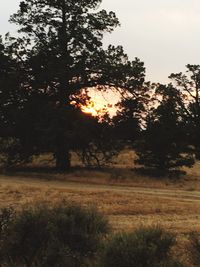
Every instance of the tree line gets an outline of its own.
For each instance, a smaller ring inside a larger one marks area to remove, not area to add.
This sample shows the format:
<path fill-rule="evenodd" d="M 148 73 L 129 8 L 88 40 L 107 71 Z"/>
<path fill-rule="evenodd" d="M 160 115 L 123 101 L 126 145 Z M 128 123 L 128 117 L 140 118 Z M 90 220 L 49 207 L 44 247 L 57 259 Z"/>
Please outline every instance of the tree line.
<path fill-rule="evenodd" d="M 45 153 L 52 153 L 56 160 L 56 169 L 61 170 L 69 170 L 71 163 L 70 155 L 71 151 L 77 152 L 84 163 L 91 166 L 96 163 L 99 167 L 109 160 L 116 153 L 125 146 L 135 150 L 138 156 L 137 163 L 148 168 L 164 172 L 184 166 L 193 166 L 200 156 L 200 144 L 198 136 L 200 125 L 200 65 L 187 65 L 186 73 L 170 74 L 171 83 L 167 84 L 158 84 L 145 81 L 145 66 L 137 57 L 133 61 L 129 59 L 122 46 L 110 46 L 105 50 L 103 46 L 103 35 L 112 32 L 120 23 L 114 12 L 108 12 L 100 8 L 101 0 L 83 0 L 79 1 L 65 0 L 25 0 L 20 3 L 18 11 L 10 17 L 10 22 L 18 26 L 17 38 L 8 34 L 0 39 L 0 160 L 7 166 L 11 166 L 21 162 L 26 162 L 31 160 L 33 156 Z M 117 114 L 111 119 L 107 113 L 100 119 L 81 112 L 81 106 L 87 103 L 89 97 L 83 90 L 94 89 L 103 91 L 116 90 L 122 95 L 117 106 Z"/>

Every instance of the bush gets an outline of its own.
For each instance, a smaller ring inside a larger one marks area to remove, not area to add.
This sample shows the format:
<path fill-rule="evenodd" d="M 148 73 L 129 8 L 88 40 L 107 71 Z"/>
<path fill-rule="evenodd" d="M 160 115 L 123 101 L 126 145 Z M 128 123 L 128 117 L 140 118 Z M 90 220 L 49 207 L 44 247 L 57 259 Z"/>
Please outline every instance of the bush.
<path fill-rule="evenodd" d="M 101 266 L 106 267 L 113 267 L 111 266 L 120 267 L 181 267 L 182 265 L 174 260 L 170 256 L 170 248 L 174 245 L 175 241 L 174 237 L 170 234 L 165 232 L 159 228 L 142 228 L 130 234 L 126 233 L 118 234 L 113 237 L 110 241 L 108 241 L 105 247 L 101 261 Z"/>
<path fill-rule="evenodd" d="M 200 235 L 197 233 L 196 232 L 192 232 L 190 235 L 190 243 L 191 245 L 189 249 L 192 257 L 191 256 L 194 265 L 197 266 L 199 266 L 200 262 Z"/>
<path fill-rule="evenodd" d="M 5 266 L 50 267 L 63 266 L 71 267 L 77 266 L 77 267 L 86 265 L 86 261 L 94 256 L 98 248 L 101 238 L 108 232 L 108 224 L 104 217 L 94 209 L 86 209 L 76 206 L 67 206 L 62 204 L 51 208 L 46 205 L 25 209 L 15 215 L 12 220 L 9 221 L 9 226 L 5 228 L 6 234 L 1 237 L 1 248 L 4 253 L 1 258 L 0 266 Z"/>
<path fill-rule="evenodd" d="M 6 254 L 5 246 L 5 241 L 7 238 L 8 230 L 14 215 L 14 211 L 12 209 L 6 208 L 4 208 L 0 210 L 0 263 L 3 262 L 4 255 Z"/>

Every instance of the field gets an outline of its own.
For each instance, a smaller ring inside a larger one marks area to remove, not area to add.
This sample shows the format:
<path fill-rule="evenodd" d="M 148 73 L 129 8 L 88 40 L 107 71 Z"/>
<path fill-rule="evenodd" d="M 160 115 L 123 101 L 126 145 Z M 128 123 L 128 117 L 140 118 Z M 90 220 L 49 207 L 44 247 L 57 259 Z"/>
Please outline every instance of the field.
<path fill-rule="evenodd" d="M 200 170 L 200 165 L 198 162 L 192 170 L 187 170 L 188 174 L 177 179 L 162 179 L 140 176 L 131 169 L 132 157 L 125 152 L 117 160 L 121 163 L 112 168 L 100 171 L 83 169 L 82 167 L 74 168 L 72 172 L 67 174 L 60 174 L 52 172 L 37 172 L 31 171 L 2 174 L 0 176 L 0 207 L 6 207 L 10 206 L 20 208 L 21 206 L 43 201 L 50 204 L 53 202 L 66 201 L 70 203 L 80 203 L 83 205 L 95 205 L 101 211 L 107 215 L 113 230 L 131 230 L 143 225 L 159 225 L 168 230 L 175 232 L 179 238 L 183 241 L 191 231 L 198 231 L 200 234 L 200 178 L 198 174 Z"/>

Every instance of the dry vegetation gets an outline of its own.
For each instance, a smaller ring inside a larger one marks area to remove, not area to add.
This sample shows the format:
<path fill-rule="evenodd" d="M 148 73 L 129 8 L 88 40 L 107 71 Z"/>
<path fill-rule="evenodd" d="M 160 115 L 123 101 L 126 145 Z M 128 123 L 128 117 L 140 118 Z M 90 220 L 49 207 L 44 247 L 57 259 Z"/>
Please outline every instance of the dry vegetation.
<path fill-rule="evenodd" d="M 115 162 L 115 168 L 100 171 L 75 168 L 70 174 L 60 174 L 52 172 L 44 172 L 40 173 L 31 171 L 0 175 L 0 206 L 3 207 L 13 206 L 19 208 L 23 205 L 32 204 L 39 201 L 54 202 L 65 200 L 71 203 L 80 203 L 83 205 L 95 205 L 108 216 L 112 225 L 114 230 L 130 230 L 142 225 L 150 225 L 158 224 L 168 230 L 175 232 L 183 243 L 187 235 L 192 231 L 196 231 L 200 232 L 200 178 L 198 174 L 200 171 L 200 166 L 198 162 L 193 169 L 188 170 L 188 174 L 178 179 L 161 179 L 150 177 L 142 177 L 137 174 L 130 168 L 134 157 L 130 152 L 124 151 Z M 73 159 L 76 166 L 77 164 L 77 159 Z M 121 163 L 117 166 L 117 161 Z M 45 166 L 45 161 L 41 163 Z"/>

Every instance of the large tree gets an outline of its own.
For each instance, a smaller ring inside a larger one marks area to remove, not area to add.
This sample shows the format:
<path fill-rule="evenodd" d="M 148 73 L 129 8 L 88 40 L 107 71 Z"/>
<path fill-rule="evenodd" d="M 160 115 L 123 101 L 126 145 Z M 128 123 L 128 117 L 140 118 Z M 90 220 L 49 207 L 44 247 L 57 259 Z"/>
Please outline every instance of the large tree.
<path fill-rule="evenodd" d="M 102 0 L 83 0 L 79 1 L 65 0 L 25 0 L 20 3 L 19 11 L 11 17 L 11 22 L 18 24 L 20 36 L 16 39 L 11 38 L 9 46 L 13 56 L 22 68 L 25 75 L 20 83 L 21 90 L 27 92 L 29 98 L 24 104 L 18 119 L 18 129 L 17 134 L 24 150 L 31 154 L 49 151 L 54 153 L 58 168 L 63 170 L 70 167 L 70 150 L 74 149 L 88 151 L 97 139 L 102 141 L 106 135 L 105 130 L 109 127 L 99 127 L 92 117 L 89 121 L 80 113 L 80 105 L 71 105 L 77 101 L 84 105 L 84 99 L 79 97 L 83 88 L 96 88 L 100 90 L 119 88 L 122 92 L 127 90 L 131 92 L 138 91 L 138 86 L 144 82 L 144 65 L 138 60 L 130 62 L 122 47 L 109 46 L 105 51 L 102 42 L 104 33 L 112 32 L 119 22 L 114 13 L 98 9 Z"/>
<path fill-rule="evenodd" d="M 18 161 L 20 155 L 21 160 L 23 156 L 20 152 L 20 146 L 17 137 L 17 129 L 19 125 L 18 120 L 20 116 L 21 111 L 23 108 L 27 98 L 27 93 L 23 90 L 21 90 L 21 83 L 24 79 L 24 72 L 21 72 L 21 67 L 19 63 L 16 58 L 12 54 L 12 49 L 4 44 L 0 37 L 0 152 L 1 150 L 0 157 L 2 163 L 2 161 L 10 165 Z"/>

